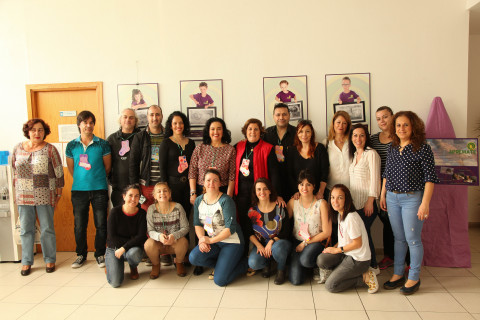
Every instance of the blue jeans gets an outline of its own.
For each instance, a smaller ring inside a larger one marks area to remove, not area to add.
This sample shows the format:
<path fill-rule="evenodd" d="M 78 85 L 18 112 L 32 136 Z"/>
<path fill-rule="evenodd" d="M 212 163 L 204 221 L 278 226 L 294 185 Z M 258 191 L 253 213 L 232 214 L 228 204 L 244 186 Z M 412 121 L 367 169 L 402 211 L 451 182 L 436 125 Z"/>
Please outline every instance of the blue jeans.
<path fill-rule="evenodd" d="M 110 248 L 106 248 L 105 260 L 107 276 L 107 281 L 111 286 L 115 288 L 120 286 L 124 279 L 124 262 L 126 259 L 131 269 L 132 268 L 136 268 L 142 260 L 143 256 L 143 249 L 139 247 L 133 247 L 126 251 L 123 255 L 119 260 L 115 255 L 115 249 Z"/>
<path fill-rule="evenodd" d="M 246 272 L 248 268 L 247 259 L 243 256 L 244 246 L 243 242 L 239 244 L 218 242 L 210 245 L 211 250 L 208 252 L 200 252 L 198 245 L 192 250 L 189 256 L 189 260 L 192 265 L 199 266 L 203 266 L 215 269 L 214 278 L 214 282 L 219 286 L 225 286 L 232 282 L 237 276 Z"/>
<path fill-rule="evenodd" d="M 403 275 L 404 271 L 405 259 L 408 248 L 410 251 L 410 269 L 408 279 L 416 281 L 419 280 L 420 269 L 423 258 L 423 245 L 421 241 L 421 237 L 423 221 L 419 220 L 417 216 L 418 210 L 423 198 L 423 191 L 416 191 L 412 194 L 403 193 L 397 194 L 388 191 L 386 197 L 387 207 L 390 221 L 394 235 L 395 240 L 394 249 L 394 274 L 399 275 Z"/>
<path fill-rule="evenodd" d="M 95 257 L 97 257 L 105 255 L 107 232 L 107 220 L 108 194 L 107 190 L 96 190 L 92 191 L 71 191 L 71 198 L 74 216 L 74 227 L 76 246 L 76 251 L 77 255 L 87 256 L 88 247 L 87 246 L 87 229 L 89 217 L 89 212 L 90 202 L 92 205 L 94 222 L 96 230 L 95 241 Z"/>
<path fill-rule="evenodd" d="M 292 245 L 289 240 L 281 239 L 277 241 L 272 245 L 272 258 L 266 258 L 257 253 L 255 245 L 249 256 L 248 261 L 249 267 L 255 270 L 263 269 L 267 265 L 267 261 L 273 258 L 277 263 L 277 270 L 285 270 L 286 266 L 286 261 L 290 252 L 291 252 Z"/>
<path fill-rule="evenodd" d="M 374 268 L 378 267 L 377 266 L 376 255 L 373 240 L 372 242 L 371 231 L 371 227 L 378 214 L 378 210 L 377 206 L 376 201 L 374 201 L 373 206 L 373 212 L 371 216 L 367 217 L 364 212 L 364 208 L 357 210 L 358 215 L 359 214 L 363 221 L 367 232 L 368 238 L 371 254 L 371 260 L 370 265 Z"/>
<path fill-rule="evenodd" d="M 291 259 L 291 263 L 289 277 L 290 282 L 294 285 L 300 285 L 304 282 L 305 274 L 305 268 L 311 268 L 316 267 L 316 262 L 317 258 L 322 252 L 324 248 L 323 244 L 319 242 L 311 243 L 304 247 L 303 252 L 296 252 L 295 249 L 300 243 L 297 239 L 293 245 Z"/>
<path fill-rule="evenodd" d="M 22 246 L 22 265 L 33 265 L 33 250 L 35 234 L 35 227 L 36 215 L 37 215 L 40 223 L 41 233 L 41 242 L 43 257 L 46 263 L 56 263 L 56 237 L 54 227 L 54 208 L 49 205 L 40 205 L 36 206 L 24 205 L 18 205 L 18 208 L 21 228 L 20 235 Z"/>

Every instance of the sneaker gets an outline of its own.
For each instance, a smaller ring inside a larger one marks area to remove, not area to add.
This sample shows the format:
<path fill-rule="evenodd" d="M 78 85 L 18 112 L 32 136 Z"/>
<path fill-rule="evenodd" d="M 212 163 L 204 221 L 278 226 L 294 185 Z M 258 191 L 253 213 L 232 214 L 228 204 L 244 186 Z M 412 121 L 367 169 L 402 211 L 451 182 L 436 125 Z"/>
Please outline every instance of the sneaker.
<path fill-rule="evenodd" d="M 162 266 L 171 266 L 173 264 L 171 255 L 167 254 L 169 255 L 161 255 L 160 257 L 160 261 Z"/>
<path fill-rule="evenodd" d="M 320 268 L 319 271 L 319 277 L 320 275 L 318 282 L 320 284 L 324 284 L 327 280 L 328 278 L 331 274 L 333 270 L 329 269 L 324 269 Z"/>
<path fill-rule="evenodd" d="M 376 268 L 370 267 L 369 266 L 369 270 L 373 271 L 375 274 L 375 275 L 379 275 L 380 274 L 380 270 L 378 266 Z"/>
<path fill-rule="evenodd" d="M 320 279 L 320 269 L 318 267 L 314 267 L 313 270 L 313 280 L 315 281 L 319 281 Z"/>
<path fill-rule="evenodd" d="M 385 256 L 379 263 L 378 265 L 380 270 L 384 270 L 388 268 L 389 267 L 393 266 L 394 262 L 394 260 L 387 256 Z"/>
<path fill-rule="evenodd" d="M 369 282 L 365 283 L 368 285 L 368 293 L 372 294 L 377 292 L 379 288 L 378 281 L 375 273 L 372 269 L 368 271 L 367 280 Z"/>
<path fill-rule="evenodd" d="M 97 264 L 99 268 L 105 268 L 105 259 L 103 255 L 101 256 L 96 257 Z"/>
<path fill-rule="evenodd" d="M 150 258 L 147 258 L 145 262 L 145 266 L 152 266 L 152 262 L 151 262 Z"/>
<path fill-rule="evenodd" d="M 86 257 L 85 257 L 82 255 L 78 255 L 76 260 L 72 263 L 71 267 L 75 269 L 78 268 L 82 267 L 85 261 L 86 261 Z"/>

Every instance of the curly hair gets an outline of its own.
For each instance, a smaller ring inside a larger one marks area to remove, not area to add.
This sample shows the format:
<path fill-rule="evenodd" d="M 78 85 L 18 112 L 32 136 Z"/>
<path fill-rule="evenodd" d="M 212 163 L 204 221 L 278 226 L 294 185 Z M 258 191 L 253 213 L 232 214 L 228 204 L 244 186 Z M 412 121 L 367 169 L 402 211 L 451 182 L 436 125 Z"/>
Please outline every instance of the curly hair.
<path fill-rule="evenodd" d="M 333 140 L 334 140 L 335 137 L 334 124 L 337 118 L 341 116 L 346 120 L 347 124 L 347 129 L 345 133 L 346 136 L 348 136 L 350 132 L 351 126 L 351 120 L 350 116 L 347 112 L 343 111 L 337 111 L 334 115 L 330 124 L 328 135 L 327 142 Z"/>
<path fill-rule="evenodd" d="M 256 180 L 252 188 L 252 192 L 251 196 L 252 202 L 252 206 L 257 206 L 259 202 L 259 200 L 256 194 L 256 187 L 258 183 L 264 183 L 269 191 L 270 191 L 269 201 L 274 203 L 277 199 L 277 194 L 274 188 L 272 183 L 269 179 L 261 177 Z"/>
<path fill-rule="evenodd" d="M 248 127 L 251 124 L 255 124 L 259 127 L 260 131 L 260 138 L 262 139 L 265 133 L 265 129 L 263 126 L 261 121 L 257 119 L 253 118 L 251 118 L 247 120 L 241 130 L 241 131 L 245 138 L 246 138 L 246 135 Z"/>
<path fill-rule="evenodd" d="M 220 118 L 216 117 L 211 117 L 213 118 L 208 119 L 204 127 L 203 132 L 203 144 L 211 145 L 211 141 L 210 132 L 209 134 L 211 124 L 215 122 L 219 122 L 222 126 L 223 130 L 222 138 L 221 139 L 222 143 L 229 144 L 231 143 L 231 133 L 227 128 L 224 120 Z"/>
<path fill-rule="evenodd" d="M 343 221 L 346 219 L 347 215 L 351 212 L 356 211 L 351 194 L 349 190 L 345 185 L 341 184 L 335 184 L 331 190 L 329 200 L 328 198 L 329 209 L 328 211 L 329 219 L 335 222 L 339 221 L 337 220 Z M 339 217 L 339 213 L 333 209 L 331 202 L 331 195 L 334 189 L 339 189 L 343 192 L 345 196 L 345 200 L 343 213 L 344 214 Z"/>
<path fill-rule="evenodd" d="M 309 143 L 309 147 L 308 156 L 309 158 L 313 158 L 316 146 L 316 142 L 315 133 L 312 123 L 310 120 L 302 120 L 298 122 L 296 129 L 296 133 L 294 137 L 294 145 L 299 153 L 301 153 L 302 147 L 302 142 L 299 140 L 298 135 L 300 130 L 307 126 L 310 127 L 311 133 L 311 137 Z"/>
<path fill-rule="evenodd" d="M 28 139 L 30 139 L 29 132 L 30 131 L 31 131 L 35 124 L 40 123 L 42 124 L 44 131 L 44 140 L 51 132 L 50 127 L 44 120 L 37 118 L 36 118 L 28 120 L 26 123 L 23 124 L 23 132 L 24 136 Z"/>
<path fill-rule="evenodd" d="M 356 148 L 352 141 L 353 133 L 354 130 L 360 128 L 364 131 L 366 139 L 364 149 L 365 150 L 368 148 L 372 148 L 372 146 L 369 132 L 367 126 L 363 124 L 359 123 L 352 125 L 349 135 L 348 144 L 349 142 L 349 155 L 350 159 L 353 159 Z"/>
<path fill-rule="evenodd" d="M 167 138 L 173 135 L 172 121 L 175 116 L 180 117 L 182 120 L 184 125 L 183 134 L 184 136 L 188 136 L 190 133 L 190 123 L 186 115 L 183 113 L 179 111 L 174 111 L 174 112 L 170 114 L 166 122 L 165 126 L 165 130 L 164 137 Z"/>
<path fill-rule="evenodd" d="M 399 146 L 400 142 L 399 138 L 396 134 L 396 122 L 399 117 L 407 117 L 411 123 L 412 133 L 410 138 L 410 142 L 412 145 L 413 152 L 417 152 L 426 141 L 425 129 L 425 125 L 422 119 L 419 118 L 417 114 L 411 111 L 400 111 L 395 114 L 393 118 L 393 125 L 391 129 L 391 136 L 393 137 L 392 146 Z"/>

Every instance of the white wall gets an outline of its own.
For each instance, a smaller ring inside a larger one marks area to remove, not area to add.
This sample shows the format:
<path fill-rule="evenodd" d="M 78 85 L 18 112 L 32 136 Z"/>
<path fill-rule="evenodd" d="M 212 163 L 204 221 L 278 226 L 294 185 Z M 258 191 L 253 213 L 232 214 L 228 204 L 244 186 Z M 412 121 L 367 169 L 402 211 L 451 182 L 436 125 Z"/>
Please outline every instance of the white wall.
<path fill-rule="evenodd" d="M 469 90 L 468 95 L 468 111 L 467 132 L 469 137 L 480 137 L 480 102 L 479 98 L 480 78 L 480 34 L 474 34 L 470 35 L 469 46 L 469 63 L 468 86 Z M 480 222 L 480 187 L 469 187 L 469 222 Z"/>

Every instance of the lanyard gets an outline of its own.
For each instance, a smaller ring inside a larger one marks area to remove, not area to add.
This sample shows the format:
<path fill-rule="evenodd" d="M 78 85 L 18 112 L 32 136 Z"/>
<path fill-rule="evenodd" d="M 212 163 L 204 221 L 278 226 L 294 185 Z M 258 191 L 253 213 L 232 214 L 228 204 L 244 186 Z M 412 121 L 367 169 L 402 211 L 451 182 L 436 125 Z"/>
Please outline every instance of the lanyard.
<path fill-rule="evenodd" d="M 254 148 L 252 147 L 250 151 L 250 153 L 246 154 L 246 159 L 250 158 L 249 157 L 253 152 Z"/>
<path fill-rule="evenodd" d="M 178 142 L 173 138 L 173 137 L 172 135 L 172 140 L 176 143 L 180 151 L 180 155 L 183 156 L 183 153 L 184 149 L 182 149 L 182 148 Z"/>

